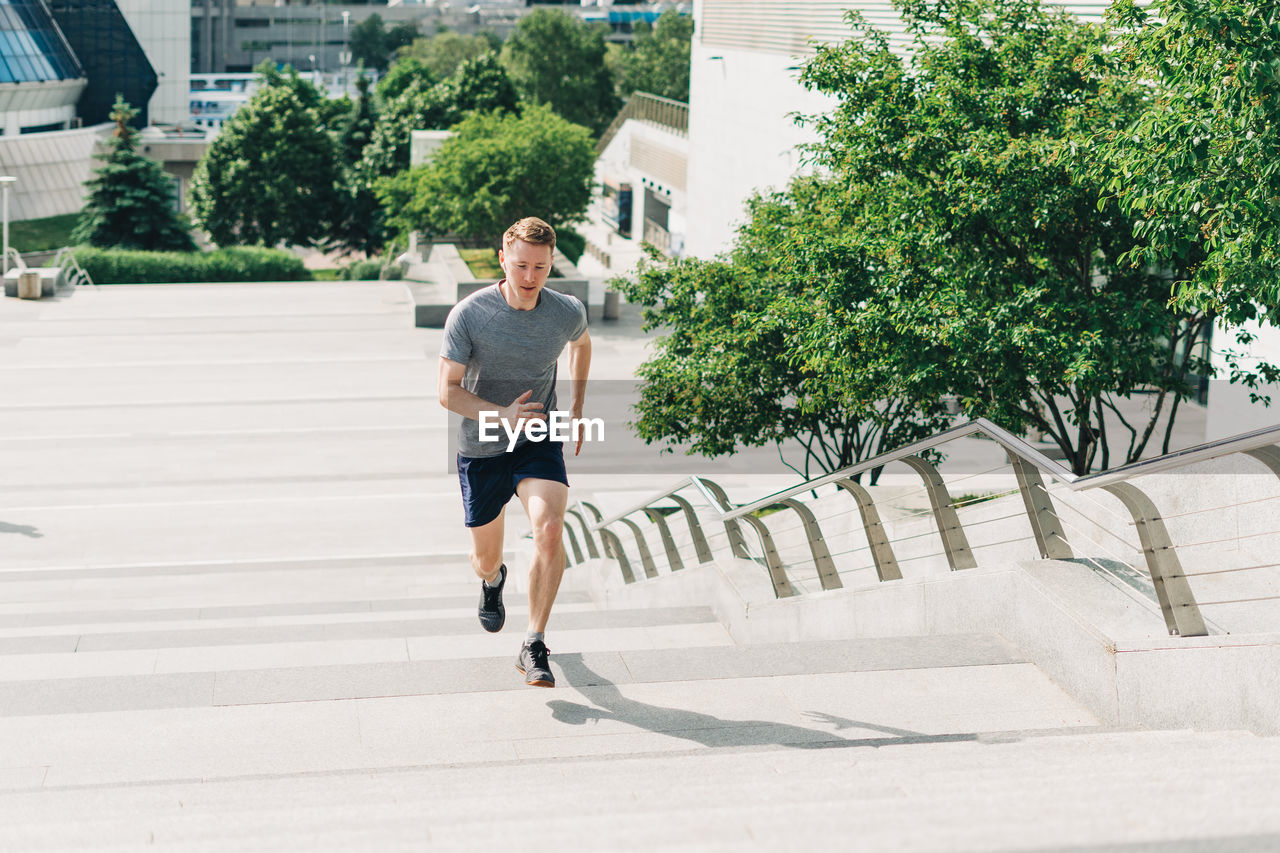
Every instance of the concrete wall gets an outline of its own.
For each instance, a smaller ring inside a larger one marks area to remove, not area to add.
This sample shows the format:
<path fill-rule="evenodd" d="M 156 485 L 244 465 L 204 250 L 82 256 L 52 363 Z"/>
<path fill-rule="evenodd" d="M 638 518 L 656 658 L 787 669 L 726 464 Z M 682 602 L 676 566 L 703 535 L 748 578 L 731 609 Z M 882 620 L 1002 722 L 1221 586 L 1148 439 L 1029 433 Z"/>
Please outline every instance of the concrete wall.
<path fill-rule="evenodd" d="M 10 220 L 15 221 L 78 212 L 82 207 L 85 191 L 83 184 L 91 177 L 92 154 L 99 138 L 109 133 L 115 125 L 106 124 L 95 127 L 0 138 L 0 173 L 16 176 L 18 180 L 13 186 L 10 199 Z"/>
<path fill-rule="evenodd" d="M 157 88 L 149 103 L 149 116 L 151 123 L 174 124 L 186 121 L 189 113 L 188 96 L 191 59 L 191 0 L 116 0 L 118 6 L 157 74 Z"/>

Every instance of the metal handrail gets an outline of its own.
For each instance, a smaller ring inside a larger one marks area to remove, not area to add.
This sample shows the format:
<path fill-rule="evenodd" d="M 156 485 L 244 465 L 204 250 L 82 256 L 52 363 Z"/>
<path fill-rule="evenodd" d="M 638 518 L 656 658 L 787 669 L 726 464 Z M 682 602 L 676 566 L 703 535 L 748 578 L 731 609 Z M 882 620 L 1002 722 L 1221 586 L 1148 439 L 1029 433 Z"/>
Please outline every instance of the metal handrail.
<path fill-rule="evenodd" d="M 675 494 L 691 486 L 700 492 L 719 522 L 725 525 L 734 556 L 747 557 L 738 521 L 745 522 L 758 533 L 776 595 L 781 597 L 795 594 L 766 527 L 753 513 L 780 505 L 801 514 L 825 590 L 841 586 L 815 520 L 793 498 L 832 482 L 858 499 L 871 548 L 876 554 L 878 576 L 883 580 L 901 579 L 887 541 L 874 541 L 881 528 L 868 495 L 851 478 L 895 461 L 904 461 L 924 479 L 947 559 L 953 571 L 977 566 L 944 482 L 932 465 L 919 455 L 956 439 L 981 433 L 1007 449 L 1040 553 L 1047 558 L 1068 558 L 1073 555 L 1040 472 L 1058 480 L 1074 492 L 1102 488 L 1121 501 L 1132 517 L 1169 633 L 1191 637 L 1208 633 L 1162 517 L 1152 501 L 1130 481 L 1137 478 L 1236 453 L 1248 453 L 1280 476 L 1280 450 L 1270 446 L 1280 442 L 1280 425 L 1259 429 L 1094 474 L 1077 475 L 1021 438 L 981 417 L 917 442 L 774 493 L 742 506 L 731 506 L 720 487 L 700 476 L 688 476 L 638 503 L 605 519 L 591 507 L 596 522 L 589 529 L 610 535 L 607 526 L 622 521 L 638 533 L 638 528 L 625 518 L 669 498 L 690 513 L 689 504 Z M 666 545 L 674 569 L 678 559 L 669 540 Z M 628 582 L 635 579 L 624 566 Z"/>
<path fill-rule="evenodd" d="M 1103 487 L 1126 481 L 1131 478 L 1164 471 L 1238 452 L 1254 449 L 1280 441 L 1280 424 L 1170 453 L 1153 459 L 1143 460 L 1095 474 L 1077 475 L 1059 462 L 1048 457 L 1024 440 L 984 418 L 978 418 L 925 439 L 778 492 L 737 508 L 724 516 L 730 519 L 769 507 L 786 499 L 844 478 L 850 478 L 909 456 L 914 456 L 953 440 L 977 433 L 985 434 L 1014 454 L 1067 485 L 1074 491 Z"/>
<path fill-rule="evenodd" d="M 83 283 L 94 286 L 91 276 L 87 272 L 78 262 L 72 250 L 64 247 L 55 256 L 52 266 L 65 269 L 70 268 L 69 280 L 74 285 Z M 64 255 L 67 260 L 64 261 Z"/>

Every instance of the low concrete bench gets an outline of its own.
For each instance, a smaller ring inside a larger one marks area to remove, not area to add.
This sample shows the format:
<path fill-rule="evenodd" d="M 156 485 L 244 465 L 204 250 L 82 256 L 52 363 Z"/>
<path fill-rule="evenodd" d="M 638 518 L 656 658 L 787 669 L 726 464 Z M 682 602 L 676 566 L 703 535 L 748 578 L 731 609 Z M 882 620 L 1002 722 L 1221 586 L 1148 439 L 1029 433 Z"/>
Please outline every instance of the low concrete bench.
<path fill-rule="evenodd" d="M 14 298 L 18 297 L 18 280 L 21 273 L 26 272 L 35 272 L 40 274 L 41 280 L 41 297 L 54 297 L 58 288 L 65 285 L 65 271 L 60 267 L 29 267 L 27 268 L 12 268 L 4 275 L 4 296 Z"/>

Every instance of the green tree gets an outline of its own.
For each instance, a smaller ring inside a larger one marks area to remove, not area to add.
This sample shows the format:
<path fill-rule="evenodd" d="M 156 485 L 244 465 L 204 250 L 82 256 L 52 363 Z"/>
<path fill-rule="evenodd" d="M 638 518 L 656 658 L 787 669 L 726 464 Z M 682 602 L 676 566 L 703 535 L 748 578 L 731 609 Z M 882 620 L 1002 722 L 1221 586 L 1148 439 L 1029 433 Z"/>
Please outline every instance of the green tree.
<path fill-rule="evenodd" d="M 192 251 L 196 249 L 184 217 L 176 212 L 172 181 L 159 164 L 137 152 L 137 132 L 128 124 L 138 113 L 118 95 L 110 116 L 117 124 L 102 166 L 94 170 L 94 177 L 87 182 L 88 196 L 72 235 L 73 242 L 89 244 L 96 247 L 172 251 Z"/>
<path fill-rule="evenodd" d="M 349 45 L 353 61 L 366 67 L 373 68 L 379 71 L 386 71 L 392 50 L 382 17 L 375 12 L 351 28 L 349 35 Z"/>
<path fill-rule="evenodd" d="M 637 27 L 631 50 L 623 49 L 617 59 L 617 85 L 619 93 L 624 99 L 637 90 L 684 102 L 689 100 L 690 50 L 693 28 L 692 18 L 674 9 L 666 9 L 652 26 Z"/>
<path fill-rule="evenodd" d="M 246 245 L 310 244 L 324 237 L 335 214 L 335 184 L 339 176 L 338 152 L 315 109 L 300 96 L 294 72 L 275 79 L 265 74 L 262 87 L 225 124 L 197 166 L 191 187 L 196 218 L 219 246 Z"/>
<path fill-rule="evenodd" d="M 1203 345 L 1212 318 L 1200 311 L 1174 311 L 1167 306 L 1168 279 L 1120 261 L 1133 248 L 1132 223 L 1112 201 L 1101 203 L 1103 178 L 1083 168 L 1091 135 L 1126 123 L 1142 106 L 1143 88 L 1110 66 L 1106 32 L 1029 0 L 971 0 L 956 4 L 903 0 L 898 5 L 914 44 L 911 65 L 890 49 L 888 37 L 851 13 L 852 39 L 817 50 L 801 80 L 836 101 L 831 112 L 806 119 L 819 138 L 809 151 L 816 176 L 798 179 L 784 192 L 754 200 L 732 250 L 712 267 L 681 261 L 656 277 L 642 274 L 632 293 L 682 336 L 645 366 L 644 437 L 677 441 L 709 454 L 792 436 L 806 445 L 807 461 L 829 470 L 902 443 L 941 422 L 938 400 L 954 394 L 969 416 L 985 416 L 1016 432 L 1037 429 L 1056 443 L 1076 473 L 1136 459 L 1156 441 L 1158 423 L 1172 425 L 1179 403 L 1192 394 L 1194 375 L 1208 372 Z M 734 380 L 733 371 L 753 371 L 760 395 Z M 1138 391 L 1147 407 L 1125 404 Z"/>
<path fill-rule="evenodd" d="M 559 10 L 539 9 L 523 19 L 503 47 L 502 59 L 518 91 L 526 101 L 549 104 L 555 112 L 570 122 L 587 127 L 598 137 L 621 107 L 607 62 L 603 29 L 587 24 Z"/>
<path fill-rule="evenodd" d="M 417 23 L 406 21 L 395 25 L 387 31 L 386 42 L 388 52 L 392 57 L 418 40 L 420 34 Z"/>
<path fill-rule="evenodd" d="M 474 112 L 454 127 L 454 135 L 441 146 L 430 163 L 378 183 L 378 194 L 390 216 L 389 223 L 401 231 L 418 230 L 436 234 L 451 232 L 497 245 L 505 228 L 521 217 L 535 215 L 555 226 L 573 222 L 583 217 L 590 199 L 595 153 L 589 132 L 558 117 L 547 106 L 533 105 L 519 115 L 501 112 Z"/>
<path fill-rule="evenodd" d="M 337 213 L 326 244 L 331 248 L 372 254 L 381 248 L 383 241 L 382 213 L 380 205 L 369 184 L 361 180 L 358 170 L 365 149 L 371 140 L 377 123 L 377 112 L 368 78 L 362 73 L 357 79 L 358 103 L 339 139 L 338 150 L 342 157 L 341 178 L 336 188 L 337 202 Z"/>
<path fill-rule="evenodd" d="M 467 111 L 516 110 L 519 106 L 515 88 L 493 53 L 464 62 L 449 79 L 430 85 L 431 74 L 419 64 L 420 73 L 405 74 L 386 90 L 399 93 L 383 103 L 380 116 L 358 171 L 370 187 L 377 178 L 394 174 L 409 167 L 411 130 L 446 129 L 457 123 Z"/>
<path fill-rule="evenodd" d="M 391 65 L 387 73 L 379 79 L 375 89 L 377 97 L 384 102 L 392 100 L 412 86 L 424 89 L 430 88 L 442 78 L 434 74 L 420 58 L 413 56 L 404 56 Z"/>
<path fill-rule="evenodd" d="M 1244 0 L 1155 0 L 1144 8 L 1130 0 L 1117 0 L 1107 19 L 1119 34 L 1116 56 L 1123 74 L 1149 82 L 1154 89 L 1145 109 L 1122 127 L 1107 130 L 1101 140 L 1111 178 L 1107 186 L 1134 221 L 1140 243 L 1131 256 L 1135 262 L 1173 267 L 1180 300 L 1219 313 L 1231 325 L 1251 319 L 1261 310 L 1280 323 L 1280 5 Z"/>
<path fill-rule="evenodd" d="M 352 166 L 359 161 L 364 148 L 370 141 L 378 119 L 377 109 L 368 77 L 360 73 L 356 81 L 358 96 L 357 103 L 341 133 L 340 148 L 347 164 Z"/>
<path fill-rule="evenodd" d="M 466 35 L 447 30 L 428 38 L 419 38 L 401 51 L 396 65 L 410 58 L 418 61 L 430 71 L 436 79 L 445 79 L 451 76 L 464 61 L 495 51 L 501 44 L 495 46 L 493 36 L 484 34 Z"/>
<path fill-rule="evenodd" d="M 1200 311 L 1178 312 L 1166 307 L 1168 280 L 1120 261 L 1133 246 L 1132 223 L 1113 202 L 1100 201 L 1103 177 L 1082 167 L 1091 135 L 1125 123 L 1141 108 L 1143 88 L 1114 67 L 1106 31 L 1029 0 L 976 0 L 952 6 L 905 0 L 899 6 L 914 40 L 915 66 L 909 67 L 889 49 L 887 37 L 853 15 L 854 38 L 837 47 L 820 49 L 801 75 L 807 85 L 839 99 L 834 111 L 813 121 L 822 140 L 814 150 L 819 164 L 837 175 L 848 206 L 847 226 L 858 235 L 878 284 L 866 309 L 882 312 L 921 380 L 957 393 L 967 414 L 988 417 L 1015 431 L 1036 429 L 1055 442 L 1076 473 L 1136 459 L 1149 447 L 1161 416 L 1166 416 L 1165 451 L 1179 404 L 1192 394 L 1192 376 L 1210 371 L 1201 348 L 1212 321 Z M 822 361 L 847 339 L 839 320 L 850 306 L 838 289 L 828 295 L 796 357 Z M 1136 407 L 1122 404 L 1137 391 L 1154 392 L 1150 409 L 1134 420 Z"/>
<path fill-rule="evenodd" d="M 690 453 L 713 457 L 732 454 L 744 446 L 775 446 L 783 462 L 805 478 L 838 469 L 925 436 L 949 424 L 938 394 L 896 368 L 900 352 L 872 313 L 842 317 L 848 337 L 838 375 L 833 362 L 793 357 L 813 325 L 811 316 L 836 279 L 851 298 L 867 298 L 876 283 L 858 261 L 856 244 L 824 208 L 822 185 L 802 179 L 786 193 L 756 197 L 748 204 L 749 217 L 728 254 L 711 261 L 692 259 L 644 261 L 634 279 L 614 280 L 629 300 L 645 306 L 645 328 L 667 331 L 637 374 L 643 382 L 634 427 L 644 441 L 680 445 Z"/>

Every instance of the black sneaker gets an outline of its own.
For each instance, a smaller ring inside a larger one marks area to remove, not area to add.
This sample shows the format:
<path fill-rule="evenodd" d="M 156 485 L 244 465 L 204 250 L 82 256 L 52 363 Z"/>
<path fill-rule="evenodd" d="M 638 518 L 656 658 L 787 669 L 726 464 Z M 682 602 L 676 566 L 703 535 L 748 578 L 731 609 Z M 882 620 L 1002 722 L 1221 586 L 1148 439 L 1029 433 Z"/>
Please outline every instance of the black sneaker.
<path fill-rule="evenodd" d="M 519 652 L 516 663 L 516 669 L 525 675 L 526 683 L 533 686 L 546 687 L 555 687 L 555 679 L 550 669 L 548 657 L 550 652 L 544 642 L 535 640 L 531 643 L 525 643 Z"/>
<path fill-rule="evenodd" d="M 503 628 L 505 621 L 505 610 L 502 600 L 502 593 L 507 575 L 505 564 L 500 566 L 498 583 L 496 587 L 490 587 L 486 582 L 482 581 L 482 593 L 478 612 L 479 620 L 485 631 L 492 632 L 498 632 Z"/>

